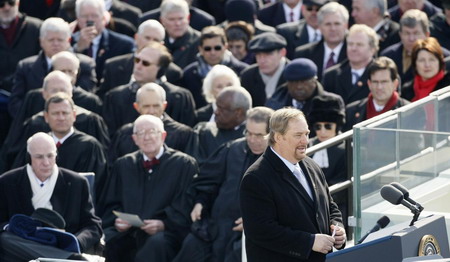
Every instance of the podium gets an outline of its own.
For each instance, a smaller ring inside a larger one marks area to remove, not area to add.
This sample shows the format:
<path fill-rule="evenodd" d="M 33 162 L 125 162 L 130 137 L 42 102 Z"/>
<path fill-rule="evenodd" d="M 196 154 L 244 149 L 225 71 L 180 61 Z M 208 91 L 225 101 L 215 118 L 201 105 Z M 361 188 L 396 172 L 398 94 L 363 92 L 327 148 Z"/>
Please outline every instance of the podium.
<path fill-rule="evenodd" d="M 328 262 L 344 262 L 353 261 L 376 262 L 382 261 L 385 262 L 399 262 L 406 258 L 417 257 L 421 253 L 433 255 L 433 241 L 429 241 L 434 239 L 440 250 L 440 255 L 445 258 L 450 258 L 449 244 L 445 222 L 445 217 L 433 215 L 419 220 L 412 226 L 409 226 L 409 222 L 386 228 L 370 234 L 362 244 L 358 245 L 328 254 L 326 260 Z"/>

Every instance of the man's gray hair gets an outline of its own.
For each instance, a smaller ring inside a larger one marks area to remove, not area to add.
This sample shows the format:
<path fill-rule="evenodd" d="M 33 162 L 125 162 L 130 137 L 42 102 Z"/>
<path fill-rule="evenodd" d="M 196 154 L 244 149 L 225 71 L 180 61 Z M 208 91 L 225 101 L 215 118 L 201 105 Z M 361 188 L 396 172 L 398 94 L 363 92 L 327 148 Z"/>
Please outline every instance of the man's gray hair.
<path fill-rule="evenodd" d="M 64 33 L 68 40 L 71 36 L 71 31 L 68 23 L 61 18 L 57 17 L 50 17 L 45 20 L 42 24 L 40 28 L 40 36 L 39 36 L 41 39 L 46 37 L 47 33 L 50 32 Z"/>
<path fill-rule="evenodd" d="M 347 37 L 347 38 L 351 35 L 355 33 L 360 32 L 364 34 L 368 37 L 369 45 L 371 47 L 375 49 L 375 52 L 378 52 L 379 48 L 379 39 L 377 34 L 374 29 L 364 24 L 354 24 L 349 30 Z"/>
<path fill-rule="evenodd" d="M 231 87 L 226 87 L 220 92 L 218 96 L 222 96 L 227 94 L 231 94 L 233 98 L 232 101 L 232 108 L 230 109 L 236 109 L 240 108 L 245 110 L 243 111 L 247 112 L 252 106 L 252 100 L 251 96 L 248 91 L 244 88 L 240 86 L 229 86 Z"/>
<path fill-rule="evenodd" d="M 410 9 L 403 14 L 399 22 L 400 26 L 400 32 L 402 31 L 403 27 L 413 28 L 417 26 L 418 25 L 420 25 L 424 33 L 426 34 L 430 32 L 430 29 L 429 20 L 425 12 L 421 11 L 417 9 Z"/>
<path fill-rule="evenodd" d="M 147 92 L 155 92 L 159 97 L 162 103 L 166 101 L 166 93 L 164 89 L 159 85 L 155 83 L 148 83 L 146 84 L 145 84 L 137 90 L 136 97 L 136 102 L 138 103 L 140 102 L 140 98 Z"/>
<path fill-rule="evenodd" d="M 76 14 L 77 18 L 78 18 L 80 14 L 81 6 L 86 5 L 91 5 L 96 7 L 100 15 L 101 14 L 103 17 L 105 10 L 106 12 L 105 1 L 103 0 L 76 0 L 75 9 Z"/>
<path fill-rule="evenodd" d="M 342 5 L 336 2 L 329 2 L 320 8 L 318 14 L 317 13 L 318 23 L 322 24 L 325 18 L 326 17 L 332 14 L 337 14 L 341 16 L 342 20 L 344 23 L 348 23 L 349 17 L 349 13 L 345 6 Z"/>
<path fill-rule="evenodd" d="M 51 59 L 52 63 L 53 64 L 60 59 L 66 58 L 67 59 L 75 63 L 78 70 L 79 70 L 80 62 L 80 61 L 76 56 L 74 53 L 67 51 L 62 51 L 58 53 L 54 55 L 53 55 Z"/>
<path fill-rule="evenodd" d="M 184 0 L 164 0 L 161 5 L 160 8 L 161 12 L 160 10 L 161 17 L 165 17 L 168 13 L 175 12 L 181 12 L 187 16 L 189 15 L 189 7 L 188 3 Z"/>
<path fill-rule="evenodd" d="M 165 131 L 164 129 L 164 125 L 161 119 L 158 117 L 152 115 L 148 115 L 146 114 L 144 115 L 140 115 L 134 122 L 133 129 L 133 133 L 135 133 L 137 132 L 136 127 L 138 123 L 143 122 L 148 122 L 156 124 L 157 126 L 158 131 Z"/>
<path fill-rule="evenodd" d="M 71 83 L 71 78 L 66 74 L 60 71 L 56 70 L 57 71 L 53 71 L 48 74 L 47 75 L 44 79 L 43 84 L 43 89 L 46 90 L 48 86 L 48 82 L 52 80 L 53 79 L 57 78 L 61 79 L 65 82 L 67 86 L 66 87 L 71 90 L 67 90 L 71 92 L 73 87 Z"/>
<path fill-rule="evenodd" d="M 157 39 L 160 41 L 164 41 L 165 35 L 165 30 L 164 28 L 159 21 L 152 19 L 150 19 L 145 21 L 139 25 L 137 34 L 141 34 L 147 29 L 151 29 L 157 31 L 162 37 L 162 39 Z"/>
<path fill-rule="evenodd" d="M 36 139 L 43 139 L 50 144 L 51 144 L 55 145 L 54 147 L 54 151 L 56 154 L 56 146 L 54 141 L 52 137 L 48 134 L 43 132 L 38 132 L 36 133 L 27 139 L 27 152 L 31 154 L 30 150 L 31 146 Z"/>
<path fill-rule="evenodd" d="M 269 133 L 269 121 L 274 112 L 274 110 L 270 108 L 263 106 L 259 106 L 250 109 L 247 111 L 246 120 L 248 121 L 252 121 L 256 123 L 265 123 L 266 125 L 266 132 Z"/>
<path fill-rule="evenodd" d="M 362 2 L 366 10 L 370 10 L 374 8 L 380 9 L 379 10 L 379 15 L 382 17 L 388 15 L 387 8 L 387 0 L 363 0 Z"/>

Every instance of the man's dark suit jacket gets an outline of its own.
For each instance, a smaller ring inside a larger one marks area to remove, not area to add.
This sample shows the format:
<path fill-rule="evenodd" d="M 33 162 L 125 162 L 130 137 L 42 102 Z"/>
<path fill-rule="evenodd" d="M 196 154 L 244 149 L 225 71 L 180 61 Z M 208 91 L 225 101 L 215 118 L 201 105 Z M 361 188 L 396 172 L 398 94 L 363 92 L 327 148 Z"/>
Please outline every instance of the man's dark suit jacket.
<path fill-rule="evenodd" d="M 299 47 L 295 49 L 295 53 L 294 58 L 307 58 L 311 60 L 316 64 L 318 69 L 316 74 L 320 82 L 323 74 L 325 50 L 324 43 L 324 39 L 320 40 L 322 41 L 307 44 Z M 344 39 L 344 43 L 341 50 L 337 60 L 337 64 L 341 62 L 347 58 L 346 49 L 346 42 Z"/>
<path fill-rule="evenodd" d="M 287 48 L 286 46 L 287 53 L 286 57 L 293 60 L 295 53 L 295 49 L 298 47 L 309 43 L 309 38 L 306 21 L 303 19 L 301 20 L 287 23 L 279 25 L 276 28 L 277 33 L 281 35 L 286 39 L 287 43 Z"/>
<path fill-rule="evenodd" d="M 94 215 L 94 209 L 91 198 L 89 194 L 89 188 L 87 180 L 76 173 L 67 169 L 59 168 L 58 177 L 53 193 L 50 200 L 54 210 L 61 214 L 66 222 L 66 231 L 74 234 L 79 241 L 81 250 L 85 251 L 99 242 L 102 235 L 101 220 Z M 31 185 L 26 170 L 26 166 L 9 171 L 0 176 L 0 224 L 2 228 L 14 214 L 22 214 L 30 216 L 34 211 L 32 203 L 32 194 Z"/>
<path fill-rule="evenodd" d="M 240 77 L 241 79 L 241 85 L 251 94 L 253 107 L 258 106 L 262 106 L 266 104 L 267 96 L 265 90 L 265 84 L 260 74 L 258 64 L 254 64 L 243 70 Z M 277 87 L 283 85 L 286 81 L 282 73 L 277 83 Z M 286 64 L 290 63 L 286 59 Z"/>
<path fill-rule="evenodd" d="M 19 11 L 28 15 L 39 19 L 44 20 L 50 17 L 56 17 L 59 9 L 61 0 L 55 0 L 49 7 L 46 0 L 21 0 L 19 6 Z"/>
<path fill-rule="evenodd" d="M 190 15 L 190 19 L 189 24 L 193 29 L 200 31 L 205 27 L 215 25 L 216 22 L 214 17 L 208 13 L 196 7 L 191 6 L 189 10 Z M 160 19 L 160 8 L 157 8 L 144 13 L 140 18 L 139 20 L 139 24 L 140 24 L 149 19 L 153 19 L 159 21 Z"/>
<path fill-rule="evenodd" d="M 258 19 L 263 23 L 270 26 L 275 27 L 281 24 L 288 22 L 286 19 L 283 6 L 283 1 L 281 1 L 271 4 L 270 4 L 262 8 L 258 13 Z M 302 15 L 300 10 L 300 19 Z"/>
<path fill-rule="evenodd" d="M 141 10 L 138 8 L 129 4 L 129 3 L 117 0 L 112 0 L 112 5 L 109 11 L 110 12 L 111 12 L 113 17 L 122 19 L 128 21 L 134 25 L 137 28 L 140 23 L 139 22 L 139 18 L 142 14 Z"/>
<path fill-rule="evenodd" d="M 104 67 L 103 77 L 99 89 L 95 92 L 99 97 L 103 98 L 106 93 L 113 88 L 118 86 L 127 84 L 130 82 L 133 71 L 134 65 L 134 53 L 131 53 L 111 58 L 106 61 Z M 171 83 L 175 85 L 180 85 L 181 80 L 183 73 L 182 69 L 174 63 L 170 63 L 165 73 L 167 80 Z"/>
<path fill-rule="evenodd" d="M 346 105 L 354 101 L 359 100 L 365 98 L 369 95 L 369 90 L 368 86 L 367 81 L 369 77 L 367 70 L 370 64 L 366 66 L 366 69 L 360 77 L 355 86 L 352 83 L 352 76 L 351 67 L 349 61 L 345 59 L 345 61 L 330 68 L 326 70 L 322 81 L 324 88 L 326 91 L 340 95 L 344 101 Z"/>
<path fill-rule="evenodd" d="M 431 18 L 430 21 L 433 24 L 430 28 L 430 35 L 438 40 L 441 46 L 446 47 L 450 47 L 450 26 L 447 22 L 446 20 L 446 16 L 443 14 L 437 14 Z"/>
<path fill-rule="evenodd" d="M 12 46 L 9 46 L 6 41 L 4 34 L 0 34 L 0 88 L 10 92 L 12 88 L 14 75 L 18 62 L 23 59 L 38 54 L 41 48 L 39 42 L 39 29 L 42 23 L 42 21 L 33 17 L 29 17 L 19 13 L 17 27 Z"/>
<path fill-rule="evenodd" d="M 37 55 L 21 60 L 18 65 L 15 75 L 15 79 L 8 107 L 11 115 L 15 116 L 22 104 L 27 92 L 33 89 L 37 89 L 42 87 L 44 78 L 48 73 L 48 65 L 43 50 Z M 92 90 L 97 85 L 97 80 L 95 70 L 95 61 L 91 58 L 82 54 L 76 54 L 76 55 L 80 62 L 79 74 L 77 80 L 76 85 L 79 86 L 88 91 Z"/>
<path fill-rule="evenodd" d="M 110 30 L 105 28 L 101 34 L 101 38 L 100 43 L 95 62 L 96 62 L 96 69 L 97 79 L 99 83 L 102 76 L 104 65 L 106 60 L 113 57 L 133 52 L 134 46 L 134 42 L 132 38 L 128 36 L 114 32 Z M 72 38 L 72 45 L 76 44 L 75 38 Z M 87 49 L 83 51 L 83 54 L 87 55 Z"/>
<path fill-rule="evenodd" d="M 424 0 L 424 6 L 422 10 L 420 10 L 424 12 L 427 14 L 428 18 L 430 18 L 434 15 L 438 13 L 442 13 L 442 10 L 434 5 L 430 2 L 428 0 Z M 399 7 L 399 5 L 398 4 L 388 9 L 388 11 L 390 16 L 393 21 L 398 22 L 399 22 L 403 13 Z"/>
<path fill-rule="evenodd" d="M 342 227 L 342 218 L 337 206 L 333 201 L 330 195 L 323 172 L 315 162 L 307 156 L 299 164 L 313 192 L 313 201 L 309 196 L 306 191 L 282 160 L 269 147 L 259 159 L 247 170 L 242 181 L 240 189 L 240 202 L 244 226 L 246 233 L 246 241 L 247 261 L 251 262 L 280 261 L 291 262 L 303 260 L 318 262 L 325 261 L 325 254 L 312 251 L 315 234 L 331 234 L 329 225 L 338 223 Z"/>
<path fill-rule="evenodd" d="M 200 36 L 200 32 L 194 29 L 189 26 L 187 31 L 182 37 L 178 38 L 172 43 L 170 43 L 168 34 L 166 34 L 164 42 L 165 45 L 169 50 L 173 57 L 173 62 L 181 68 L 185 67 L 189 64 L 195 61 L 198 50 L 199 40 Z"/>
<path fill-rule="evenodd" d="M 376 32 L 380 38 L 379 41 L 379 54 L 380 52 L 388 47 L 401 41 L 399 35 L 400 25 L 397 23 L 388 18 L 386 18 L 385 17 L 383 26 L 379 28 Z"/>
<path fill-rule="evenodd" d="M 359 100 L 349 104 L 346 107 L 346 121 L 344 126 L 343 129 L 345 131 L 352 129 L 354 125 L 361 122 L 365 120 L 367 120 L 366 113 L 367 115 L 367 106 L 368 98 L 364 98 L 364 99 Z M 393 110 L 410 103 L 409 101 L 405 99 L 400 97 L 399 99 L 392 109 Z"/>

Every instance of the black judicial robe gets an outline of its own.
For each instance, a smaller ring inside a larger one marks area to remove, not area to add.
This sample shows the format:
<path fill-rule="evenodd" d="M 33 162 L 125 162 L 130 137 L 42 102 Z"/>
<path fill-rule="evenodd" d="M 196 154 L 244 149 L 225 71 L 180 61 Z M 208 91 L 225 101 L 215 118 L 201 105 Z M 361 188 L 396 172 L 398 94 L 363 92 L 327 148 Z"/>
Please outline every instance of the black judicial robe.
<path fill-rule="evenodd" d="M 65 140 L 57 150 L 57 155 L 56 162 L 58 166 L 77 172 L 95 172 L 95 196 L 99 196 L 106 180 L 107 174 L 107 170 L 106 159 L 102 145 L 93 137 L 75 129 L 73 134 Z M 17 157 L 14 164 L 13 168 L 19 167 L 25 164 L 26 160 L 26 148 L 23 148 Z"/>
<path fill-rule="evenodd" d="M 178 122 L 174 120 L 164 112 L 163 119 L 164 128 L 167 133 L 165 144 L 169 147 L 180 151 L 185 152 L 187 143 L 191 138 L 195 134 L 192 128 Z M 126 154 L 131 153 L 139 149 L 132 139 L 133 129 L 133 123 L 128 123 L 123 126 L 116 132 L 111 141 L 111 145 L 108 151 L 108 155 L 110 163 L 112 163 L 118 158 Z"/>
<path fill-rule="evenodd" d="M 198 167 L 196 161 L 191 157 L 183 153 L 164 146 L 164 153 L 159 159 L 160 163 L 154 167 L 151 173 L 147 172 L 143 166 L 143 154 L 139 151 L 128 154 L 118 159 L 114 164 L 105 193 L 104 203 L 105 211 L 102 219 L 107 241 L 119 233 L 114 226 L 115 217 L 111 211 L 115 210 L 139 215 L 143 219 L 158 219 L 164 222 L 165 230 L 172 232 L 180 237 L 180 243 L 188 231 L 191 221 L 189 213 L 192 209 L 192 204 L 188 199 L 185 194 L 193 178 L 198 172 Z"/>
<path fill-rule="evenodd" d="M 7 147 L 5 146 L 2 150 L 0 168 L 2 172 L 9 170 L 19 152 L 26 147 L 26 141 L 29 137 L 38 132 L 51 132 L 50 128 L 44 118 L 43 112 L 35 114 L 35 115 L 23 123 L 15 132 L 11 134 L 11 139 L 8 143 Z M 98 115 L 85 109 L 76 106 L 77 117 L 73 127 L 78 130 L 94 137 L 103 145 L 105 150 L 108 146 L 110 141 L 106 125 L 101 117 Z"/>
<path fill-rule="evenodd" d="M 136 94 L 137 90 L 133 90 L 131 83 L 126 85 L 119 86 L 106 93 L 103 106 L 103 117 L 107 125 L 111 135 L 112 135 L 122 126 L 128 123 L 134 122 L 139 115 L 139 113 L 134 109 L 133 104 L 136 99 Z M 173 119 L 184 124 L 191 126 L 195 123 L 195 104 L 192 96 L 188 90 L 178 87 L 167 82 L 159 83 L 166 92 L 166 99 L 168 103 L 166 111 Z"/>
<path fill-rule="evenodd" d="M 194 130 L 196 133 L 188 143 L 187 149 L 187 153 L 195 157 L 199 164 L 201 164 L 219 148 L 222 144 L 235 139 L 242 137 L 246 125 L 242 124 L 236 129 L 226 130 L 217 128 L 216 123 L 214 122 L 201 122 L 194 127 Z"/>
<path fill-rule="evenodd" d="M 218 261 L 233 251 L 231 243 L 239 241 L 243 233 L 232 231 L 232 229 L 235 225 L 234 221 L 241 217 L 239 198 L 239 186 L 243 175 L 247 169 L 259 156 L 252 153 L 248 146 L 245 138 L 240 138 L 223 145 L 201 166 L 199 176 L 194 179 L 190 192 L 196 194 L 196 203 L 202 203 L 205 209 L 210 215 L 209 228 L 216 227 L 216 229 L 209 232 L 216 232 L 215 239 L 213 245 L 213 259 Z"/>

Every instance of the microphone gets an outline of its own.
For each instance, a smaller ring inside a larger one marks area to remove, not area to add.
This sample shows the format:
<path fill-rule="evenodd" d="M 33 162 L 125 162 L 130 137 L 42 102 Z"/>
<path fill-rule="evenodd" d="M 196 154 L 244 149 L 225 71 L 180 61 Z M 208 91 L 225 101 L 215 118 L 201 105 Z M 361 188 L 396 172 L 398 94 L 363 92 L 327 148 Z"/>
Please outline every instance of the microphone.
<path fill-rule="evenodd" d="M 393 186 L 391 185 L 386 185 L 382 187 L 380 192 L 382 197 L 386 200 L 394 205 L 396 205 L 401 204 L 411 210 L 414 214 L 422 212 L 421 211 L 417 206 L 413 205 L 404 199 L 404 196 L 402 192 Z"/>
<path fill-rule="evenodd" d="M 393 182 L 389 185 L 395 186 L 394 187 L 402 192 L 404 199 L 408 201 L 409 202 L 414 205 L 422 211 L 423 209 L 423 208 L 420 204 L 413 200 L 409 197 L 409 193 L 407 189 L 404 186 L 397 182 Z"/>
<path fill-rule="evenodd" d="M 386 216 L 384 216 L 377 220 L 377 221 L 376 225 L 361 238 L 357 243 L 357 244 L 361 244 L 367 237 L 370 234 L 384 228 L 390 223 L 390 219 Z"/>

